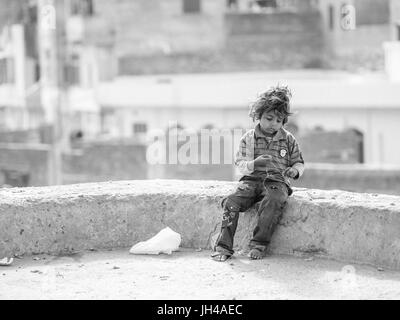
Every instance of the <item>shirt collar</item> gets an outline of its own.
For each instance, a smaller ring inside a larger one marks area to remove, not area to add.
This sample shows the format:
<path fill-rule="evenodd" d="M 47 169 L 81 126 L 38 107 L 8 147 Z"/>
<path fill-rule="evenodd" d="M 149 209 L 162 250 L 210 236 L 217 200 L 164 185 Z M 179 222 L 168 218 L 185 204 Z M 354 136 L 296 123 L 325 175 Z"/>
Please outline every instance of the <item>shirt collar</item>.
<path fill-rule="evenodd" d="M 272 140 L 278 141 L 281 140 L 286 140 L 287 138 L 287 134 L 286 130 L 282 127 L 281 127 L 276 134 L 272 137 Z M 261 131 L 260 124 L 258 123 L 255 128 L 255 137 L 258 138 L 262 137 L 267 138 L 271 138 L 267 136 Z"/>

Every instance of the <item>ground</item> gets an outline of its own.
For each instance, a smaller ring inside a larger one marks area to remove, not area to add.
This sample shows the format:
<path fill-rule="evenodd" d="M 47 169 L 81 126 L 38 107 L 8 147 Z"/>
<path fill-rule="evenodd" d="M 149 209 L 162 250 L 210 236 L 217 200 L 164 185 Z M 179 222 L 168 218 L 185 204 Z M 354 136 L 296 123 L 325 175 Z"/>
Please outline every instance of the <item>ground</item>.
<path fill-rule="evenodd" d="M 0 299 L 217 299 L 395 299 L 400 299 L 400 271 L 392 271 L 370 266 L 351 264 L 317 258 L 274 255 L 258 261 L 250 261 L 244 256 L 236 256 L 224 263 L 212 261 L 209 257 L 210 251 L 182 249 L 169 255 L 131 255 L 128 248 L 123 250 L 82 252 L 74 255 L 58 257 L 43 255 L 27 256 L 14 260 L 13 266 L 0 267 Z"/>

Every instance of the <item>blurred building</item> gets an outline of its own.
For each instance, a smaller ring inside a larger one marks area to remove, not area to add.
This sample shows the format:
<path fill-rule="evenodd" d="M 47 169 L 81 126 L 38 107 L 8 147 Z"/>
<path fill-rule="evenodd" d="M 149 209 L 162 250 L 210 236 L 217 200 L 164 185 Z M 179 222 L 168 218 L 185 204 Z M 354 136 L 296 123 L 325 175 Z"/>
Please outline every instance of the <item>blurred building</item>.
<path fill-rule="evenodd" d="M 319 6 L 323 21 L 324 35 L 328 49 L 331 53 L 330 58 L 330 66 L 336 69 L 344 69 L 352 71 L 367 70 L 383 70 L 384 66 L 384 53 L 382 43 L 391 39 L 390 7 L 390 0 L 348 0 L 344 1 L 330 0 L 319 0 Z"/>
<path fill-rule="evenodd" d="M 43 107 L 40 77 L 40 43 L 38 39 L 38 1 L 18 1 L 1 0 L 2 8 L 11 15 L 2 17 L 0 27 L 0 131 L 10 131 L 36 129 L 46 125 L 45 120 L 45 111 Z M 95 136 L 99 131 L 99 109 L 92 92 L 99 79 L 110 80 L 103 74 L 108 72 L 104 67 L 99 70 L 97 61 L 111 67 L 113 59 L 109 58 L 107 49 L 97 48 L 80 38 L 82 30 L 74 22 L 72 30 L 66 26 L 65 41 L 62 41 L 64 47 L 54 48 L 65 53 L 65 60 L 60 62 L 63 73 L 63 81 L 65 85 L 65 96 L 68 106 L 66 117 L 70 118 L 71 131 L 84 129 L 86 135 Z M 64 0 L 66 20 L 70 26 L 77 10 L 69 0 Z M 80 15 L 83 11 L 78 11 Z"/>
<path fill-rule="evenodd" d="M 43 114 L 40 104 L 37 82 L 39 76 L 38 72 L 36 40 L 35 35 L 35 16 L 26 0 L 17 1 L 2 0 L 0 4 L 2 9 L 0 16 L 0 130 L 5 130 L 28 129 L 33 127 L 37 119 L 41 118 Z"/>
<path fill-rule="evenodd" d="M 386 72 L 393 81 L 400 82 L 400 1 L 391 0 L 390 14 L 391 30 L 391 41 L 386 42 L 384 43 L 385 55 L 385 68 Z"/>
<path fill-rule="evenodd" d="M 24 52 L 23 27 L 18 25 L 4 27 L 1 34 L 0 49 L 0 128 L 3 129 L 27 128 L 28 116 L 26 112 L 25 91 L 26 87 L 25 82 L 26 80 L 24 67 L 26 62 Z"/>
<path fill-rule="evenodd" d="M 116 138 L 125 137 L 145 138 L 154 129 L 167 129 L 169 120 L 176 121 L 184 127 L 199 129 L 205 127 L 234 128 L 249 128 L 252 124 L 245 115 L 247 106 L 257 93 L 278 82 L 290 84 L 295 93 L 294 106 L 301 111 L 296 119 L 298 127 L 305 131 L 319 125 L 331 130 L 354 128 L 362 132 L 365 143 L 365 162 L 370 163 L 399 163 L 400 157 L 391 147 L 395 141 L 398 101 L 398 86 L 381 75 L 364 77 L 337 72 L 306 72 L 226 73 L 207 75 L 164 75 L 189 72 L 246 71 L 323 68 L 328 63 L 341 68 L 373 70 L 384 64 L 382 42 L 392 39 L 396 41 L 386 46 L 386 68 L 390 74 L 400 74 L 398 64 L 399 5 L 397 0 L 350 0 L 346 1 L 324 0 L 259 0 L 170 0 L 166 1 L 146 0 L 62 0 L 65 19 L 65 40 L 62 48 L 65 58 L 62 62 L 64 68 L 69 130 L 85 137 L 96 137 L 101 134 Z M 5 7 L 15 6 L 13 18 L 2 17 L 7 23 L 1 24 L 0 59 L 1 76 L 0 91 L 0 127 L 9 130 L 36 128 L 43 123 L 44 116 L 41 101 L 37 30 L 37 1 L 20 1 L 1 0 Z M 161 74 L 158 76 L 143 76 L 143 74 Z M 344 63 L 335 64 L 336 58 Z"/>
<path fill-rule="evenodd" d="M 390 8 L 391 18 L 392 38 L 392 40 L 395 40 L 400 41 L 400 5 L 399 1 L 393 0 L 390 1 L 391 6 Z"/>
<path fill-rule="evenodd" d="M 154 0 L 118 1 L 94 0 L 89 2 L 93 15 L 85 15 L 81 18 L 86 28 L 96 20 L 96 30 L 102 30 L 91 34 L 91 40 L 107 38 L 109 34 L 114 34 L 113 39 L 119 74 L 129 75 L 146 74 L 210 72 L 283 69 L 316 68 L 330 68 L 352 70 L 383 70 L 384 64 L 382 43 L 391 38 L 390 0 L 243 0 L 172 0 L 160 2 Z"/>
<path fill-rule="evenodd" d="M 166 1 L 146 0 L 62 0 L 65 19 L 65 36 L 64 47 L 59 49 L 65 53 L 64 67 L 68 113 L 70 131 L 80 131 L 87 137 L 95 137 L 101 130 L 101 121 L 106 121 L 109 105 L 101 110 L 95 95 L 96 89 L 100 83 L 113 81 L 117 75 L 163 74 L 180 73 L 248 71 L 334 67 L 356 69 L 360 66 L 367 69 L 383 68 L 383 53 L 382 42 L 390 39 L 390 31 L 397 20 L 395 1 L 359 0 L 340 1 L 332 0 L 227 0 L 170 0 Z M 37 0 L 16 2 L 1 0 L 8 7 L 13 6 L 16 18 L 2 28 L 1 46 L 2 57 L 3 83 L 0 87 L 0 102 L 4 129 L 21 129 L 35 127 L 43 122 L 40 91 L 37 28 Z M 137 131 L 143 131 L 143 125 L 137 124 Z M 11 104 L 22 107 L 10 109 Z M 18 113 L 24 116 L 13 116 Z"/>
<path fill-rule="evenodd" d="M 227 71 L 313 67 L 321 67 L 324 54 L 324 40 L 321 16 L 316 0 L 264 1 L 188 0 L 170 0 L 166 1 L 146 0 L 121 0 L 117 1 L 97 0 L 65 0 L 68 13 L 67 34 L 75 49 L 70 64 L 78 66 L 82 54 L 91 57 L 90 62 L 98 66 L 91 66 L 92 71 L 85 77 L 90 83 L 90 79 L 109 80 L 117 73 L 123 75 Z"/>
<path fill-rule="evenodd" d="M 269 69 L 298 68 L 312 66 L 320 66 L 324 50 L 323 35 L 321 25 L 321 18 L 317 7 L 308 0 L 279 2 L 275 1 L 177 0 L 169 0 L 155 6 L 153 1 L 142 1 L 130 2 L 119 21 L 129 36 L 117 39 L 116 45 L 119 49 L 119 73 L 124 75 L 235 71 Z M 136 11 L 143 18 L 129 17 L 128 12 Z M 114 5 L 115 12 L 120 12 L 121 5 Z M 129 18 L 124 21 L 125 14 Z"/>

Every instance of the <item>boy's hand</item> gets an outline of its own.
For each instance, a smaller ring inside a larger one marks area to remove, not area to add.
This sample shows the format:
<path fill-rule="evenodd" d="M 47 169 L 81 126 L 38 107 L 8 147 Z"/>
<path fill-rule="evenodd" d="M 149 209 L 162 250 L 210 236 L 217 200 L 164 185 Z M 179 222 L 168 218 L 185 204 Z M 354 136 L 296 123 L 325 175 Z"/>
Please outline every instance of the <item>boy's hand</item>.
<path fill-rule="evenodd" d="M 271 161 L 272 156 L 268 155 L 262 155 L 258 157 L 254 160 L 254 165 L 258 167 L 265 167 L 269 161 L 270 159 Z"/>
<path fill-rule="evenodd" d="M 290 178 L 294 178 L 298 176 L 299 173 L 297 169 L 290 167 L 286 169 L 283 174 L 288 177 Z"/>

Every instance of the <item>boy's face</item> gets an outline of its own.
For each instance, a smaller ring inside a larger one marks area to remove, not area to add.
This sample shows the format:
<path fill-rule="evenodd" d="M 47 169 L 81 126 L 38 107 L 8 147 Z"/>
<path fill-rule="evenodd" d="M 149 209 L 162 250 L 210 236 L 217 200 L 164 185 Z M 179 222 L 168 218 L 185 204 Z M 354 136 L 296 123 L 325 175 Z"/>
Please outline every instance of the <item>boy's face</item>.
<path fill-rule="evenodd" d="M 272 134 L 279 130 L 282 127 L 284 118 L 278 113 L 274 110 L 266 112 L 264 112 L 261 117 L 260 120 L 260 125 L 262 130 L 270 134 Z"/>

